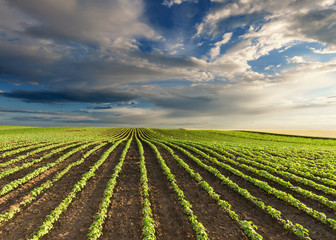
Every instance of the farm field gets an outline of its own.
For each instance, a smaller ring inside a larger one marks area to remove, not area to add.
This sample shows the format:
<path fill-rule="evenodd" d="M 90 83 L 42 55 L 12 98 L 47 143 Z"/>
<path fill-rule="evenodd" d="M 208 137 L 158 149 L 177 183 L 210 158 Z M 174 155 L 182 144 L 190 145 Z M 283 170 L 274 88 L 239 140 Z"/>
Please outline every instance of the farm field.
<path fill-rule="evenodd" d="M 0 127 L 0 239 L 208 239 L 279 239 L 283 240 L 304 239 L 331 240 L 336 239 L 336 140 L 331 139 L 284 136 L 252 132 L 208 130 L 125 128 L 64 127 L 50 128 L 11 127 Z"/>

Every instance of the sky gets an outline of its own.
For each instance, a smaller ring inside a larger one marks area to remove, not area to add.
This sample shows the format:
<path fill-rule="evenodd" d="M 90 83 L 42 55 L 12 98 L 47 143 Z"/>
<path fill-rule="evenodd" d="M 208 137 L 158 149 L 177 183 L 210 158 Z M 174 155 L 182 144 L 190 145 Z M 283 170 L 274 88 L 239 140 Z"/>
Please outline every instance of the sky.
<path fill-rule="evenodd" d="M 0 125 L 49 126 L 101 126 L 176 128 L 252 129 L 336 129 L 336 0 L 328 0 L 152 0 L 0 0 Z"/>

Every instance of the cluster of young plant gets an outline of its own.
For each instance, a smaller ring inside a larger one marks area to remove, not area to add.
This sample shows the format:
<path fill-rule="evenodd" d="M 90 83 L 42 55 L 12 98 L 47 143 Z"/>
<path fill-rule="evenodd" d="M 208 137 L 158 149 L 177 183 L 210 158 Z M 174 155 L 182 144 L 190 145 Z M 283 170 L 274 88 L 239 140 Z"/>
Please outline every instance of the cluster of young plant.
<path fill-rule="evenodd" d="M 334 184 L 336 180 L 336 169 L 334 169 L 335 163 L 332 159 L 334 157 L 330 157 L 328 160 L 324 159 L 324 168 L 320 165 L 315 167 L 313 163 L 308 164 L 306 159 L 303 159 L 294 155 L 297 153 L 293 153 L 292 155 L 286 154 L 276 155 L 276 153 L 272 153 L 267 155 L 261 155 L 260 157 L 260 152 L 256 152 L 255 155 L 258 155 L 257 160 L 260 161 L 268 163 L 277 164 L 281 168 L 293 173 L 307 177 L 314 180 L 318 179 L 321 180 L 327 180 L 324 182 L 328 184 L 328 180 L 332 180 Z"/>
<path fill-rule="evenodd" d="M 37 149 L 41 147 L 42 146 L 47 146 L 50 144 L 42 143 L 37 143 L 33 144 L 27 145 L 11 150 L 13 147 L 13 146 L 7 150 L 10 150 L 5 152 L 1 153 L 0 157 L 2 158 L 9 157 L 16 154 L 26 151 L 36 148 Z M 0 163 L 0 167 L 2 167 L 4 163 Z M 3 150 L 2 148 L 1 150 Z"/>
<path fill-rule="evenodd" d="M 166 145 L 162 143 L 155 141 L 154 142 L 158 144 L 167 150 L 172 156 L 189 174 L 192 178 L 196 180 L 199 185 L 209 194 L 211 198 L 215 200 L 221 209 L 225 211 L 229 216 L 232 219 L 238 223 L 244 232 L 250 239 L 255 240 L 260 240 L 264 238 L 259 234 L 256 231 L 257 228 L 251 221 L 241 220 L 238 214 L 234 212 L 231 208 L 231 205 L 226 201 L 222 200 L 220 195 L 214 191 L 214 189 L 203 179 L 199 173 L 195 173 L 184 161 L 175 154 L 173 150 Z"/>
<path fill-rule="evenodd" d="M 328 185 L 332 187 L 336 187 L 336 181 L 330 179 L 336 179 L 333 173 L 328 173 L 320 168 L 314 169 L 310 167 L 307 167 L 304 163 L 298 164 L 298 161 L 289 158 L 284 155 L 279 156 L 275 157 L 271 155 L 266 153 L 260 155 L 260 150 L 249 156 L 244 155 L 245 152 L 236 152 L 236 155 L 240 155 L 236 160 L 242 160 L 240 157 L 247 159 L 251 158 L 253 160 L 244 160 L 252 163 L 256 166 L 266 169 L 269 171 L 275 171 L 270 169 L 275 168 L 276 172 L 296 181 L 312 187 L 323 192 L 334 195 L 335 194 L 335 190 L 314 182 L 307 180 L 309 179 Z M 220 148 L 212 145 L 211 147 L 219 151 L 224 154 L 229 149 Z M 305 177 L 301 179 L 299 176 Z M 296 174 L 291 176 L 291 173 Z"/>
<path fill-rule="evenodd" d="M 53 150 L 47 154 L 40 157 L 36 159 L 32 159 L 31 161 L 16 166 L 3 169 L 0 173 L 0 179 L 1 179 L 17 172 L 23 169 L 27 168 L 48 158 L 60 152 L 70 148 L 73 147 L 80 145 L 81 144 L 76 143 L 76 144 L 69 145 L 56 149 Z"/>
<path fill-rule="evenodd" d="M 250 172 L 252 172 L 260 176 L 270 180 L 302 195 L 308 198 L 315 200 L 328 207 L 332 209 L 336 210 L 336 202 L 331 201 L 327 198 L 323 196 L 316 194 L 297 186 L 295 186 L 289 182 L 275 176 L 264 170 L 260 170 L 255 168 L 233 160 L 225 157 L 210 149 L 201 146 L 197 146 L 197 148 L 190 146 L 192 145 L 180 144 L 183 146 L 191 150 L 200 149 L 207 152 L 212 154 L 214 156 L 232 164 L 240 167 Z M 272 171 L 278 173 L 292 179 L 292 178 L 299 179 L 299 177 L 289 173 L 283 173 L 275 171 Z M 314 183 L 308 184 L 311 186 L 317 188 L 319 184 Z M 204 158 L 205 153 L 198 151 L 197 153 L 201 154 Z M 329 190 L 331 193 L 336 192 L 334 189 Z M 307 180 L 308 183 L 313 181 Z M 253 165 L 252 161 L 249 162 Z M 323 189 L 327 188 L 322 185 L 324 187 Z"/>
<path fill-rule="evenodd" d="M 218 169 L 215 168 L 204 163 L 196 157 L 189 152 L 173 143 L 164 141 L 160 141 L 177 149 L 188 156 L 192 160 L 200 166 L 208 171 L 218 178 L 221 182 L 229 187 L 254 204 L 260 208 L 265 212 L 274 218 L 280 223 L 284 226 L 284 228 L 291 231 L 296 235 L 302 238 L 306 239 L 310 239 L 307 229 L 303 227 L 299 224 L 293 224 L 288 220 L 281 218 L 281 212 L 269 205 L 267 205 L 261 200 L 254 196 L 250 194 L 248 190 L 240 187 L 235 183 L 228 178 L 221 174 Z"/>
<path fill-rule="evenodd" d="M 236 158 L 237 161 L 244 162 L 249 164 L 266 170 L 270 172 L 276 173 L 283 176 L 287 178 L 306 185 L 329 194 L 336 196 L 336 190 L 332 188 L 323 185 L 310 180 L 310 179 L 321 182 L 327 185 L 331 186 L 336 187 L 336 182 L 332 180 L 315 176 L 309 172 L 305 172 L 301 171 L 296 168 L 290 168 L 278 163 L 274 163 L 266 160 L 269 158 L 261 158 L 254 155 L 250 157 L 243 156 L 241 153 L 240 156 Z M 208 146 L 215 150 L 227 156 L 228 155 L 227 151 L 221 148 L 212 145 Z M 234 157 L 229 157 L 232 159 Z M 303 178 L 299 176 L 305 177 Z"/>
<path fill-rule="evenodd" d="M 151 204 L 149 198 L 149 194 L 150 190 L 148 185 L 148 181 L 147 172 L 145 161 L 144 150 L 141 142 L 136 135 L 136 141 L 137 143 L 140 156 L 140 166 L 141 180 L 140 178 L 141 183 L 141 187 L 142 203 L 143 207 L 142 211 L 143 215 L 143 235 L 145 240 L 152 240 L 156 239 L 155 232 L 155 221 L 154 221 L 152 212 L 151 208 Z"/>
<path fill-rule="evenodd" d="M 127 135 L 128 137 L 131 133 L 131 130 L 126 128 L 127 129 L 122 129 L 116 132 L 114 132 L 112 136 L 109 137 L 116 139 L 120 139 L 127 138 Z"/>
<path fill-rule="evenodd" d="M 209 238 L 207 235 L 206 230 L 203 224 L 197 220 L 197 216 L 194 213 L 192 209 L 192 205 L 190 203 L 185 197 L 183 192 L 179 187 L 176 180 L 175 175 L 171 173 L 170 169 L 166 164 L 160 153 L 154 144 L 144 139 L 141 139 L 145 142 L 153 149 L 163 171 L 170 183 L 174 191 L 178 196 L 178 199 L 182 206 L 186 215 L 187 215 L 190 222 L 192 226 L 196 233 L 197 237 L 198 240 L 208 240 Z"/>
<path fill-rule="evenodd" d="M 107 184 L 107 187 L 105 188 L 103 196 L 104 196 L 102 201 L 99 207 L 99 209 L 94 221 L 90 226 L 88 236 L 87 234 L 88 239 L 93 240 L 98 239 L 103 233 L 103 225 L 107 216 L 109 206 L 110 206 L 111 202 L 111 198 L 113 194 L 114 190 L 115 187 L 117 183 L 117 179 L 122 169 L 123 164 L 127 153 L 133 138 L 133 136 L 131 136 L 127 142 L 120 157 L 118 164 L 115 166 L 113 175 Z"/>
<path fill-rule="evenodd" d="M 45 219 L 43 223 L 38 229 L 38 231 L 33 233 L 30 240 L 37 240 L 49 233 L 53 227 L 54 223 L 58 220 L 62 213 L 66 211 L 69 206 L 74 200 L 79 192 L 83 190 L 87 183 L 95 174 L 97 170 L 106 160 L 110 154 L 120 143 L 125 140 L 119 140 L 112 146 L 107 150 L 106 150 L 100 158 L 87 172 L 83 174 L 81 179 L 74 185 L 71 192 L 67 196 Z"/>
<path fill-rule="evenodd" d="M 306 205 L 297 199 L 292 196 L 292 195 L 272 187 L 266 182 L 259 180 L 247 175 L 225 163 L 219 161 L 215 158 L 210 157 L 206 154 L 197 149 L 193 149 L 198 153 L 201 154 L 204 158 L 213 163 L 223 168 L 253 184 L 268 193 L 271 194 L 287 203 L 295 207 L 311 216 L 330 227 L 336 231 L 336 220 L 329 218 L 323 213 L 306 206 Z"/>
<path fill-rule="evenodd" d="M 262 164 L 256 161 L 249 160 L 247 159 L 237 158 L 237 160 L 242 161 L 248 162 L 249 164 L 257 166 L 257 167 L 265 169 L 270 172 L 276 173 L 287 178 L 319 190 L 327 194 L 331 195 L 336 196 L 336 190 L 327 186 L 317 183 L 311 180 L 310 179 L 312 179 L 316 181 L 319 181 L 324 183 L 335 187 L 336 186 L 336 182 L 331 180 L 318 177 L 317 177 L 313 175 L 308 172 L 301 172 L 298 170 L 294 169 L 290 172 L 289 172 L 271 167 L 272 166 Z M 292 173 L 291 172 L 297 173 L 297 174 L 305 177 L 307 178 L 304 178 Z"/>
<path fill-rule="evenodd" d="M 1 214 L 0 215 L 0 225 L 7 221 L 11 219 L 18 213 L 22 211 L 23 207 L 37 199 L 38 196 L 53 186 L 55 182 L 56 182 L 61 179 L 64 175 L 68 173 L 72 167 L 77 166 L 81 164 L 92 154 L 107 144 L 107 141 L 106 143 L 102 143 L 87 152 L 77 161 L 70 164 L 64 169 L 58 173 L 55 177 L 50 180 L 48 180 L 39 186 L 30 191 L 30 193 L 25 197 L 23 199 L 19 204 L 12 207 L 7 211 Z"/>
<path fill-rule="evenodd" d="M 3 153 L 7 151 L 13 150 L 18 148 L 30 146 L 31 144 L 32 143 L 22 142 L 13 143 L 5 142 L 1 142 L 0 145 L 0 151 Z M 1 153 L 0 155 L 1 157 Z"/>
<path fill-rule="evenodd" d="M 40 153 L 44 151 L 51 150 L 49 149 L 55 148 L 55 149 L 65 144 L 62 143 L 60 144 L 53 144 L 43 147 L 41 147 L 25 154 L 18 156 L 6 162 L 0 163 L 0 167 L 5 167 L 11 164 L 19 162 L 26 159 L 30 156 L 34 156 L 36 154 Z M 78 143 L 73 143 L 72 142 L 73 146 L 80 144 Z M 35 160 L 33 159 L 34 160 L 30 160 L 30 162 Z M 68 144 L 71 145 L 71 143 Z"/>
<path fill-rule="evenodd" d="M 44 166 L 38 168 L 21 178 L 13 181 L 5 185 L 0 191 L 0 196 L 4 195 L 15 189 L 19 186 L 38 176 L 49 169 L 57 165 L 62 162 L 68 158 L 72 155 L 92 145 L 97 144 L 95 143 L 87 143 L 89 144 L 80 145 L 79 147 L 75 148 L 61 156 L 55 161 L 49 163 Z M 16 171 L 23 169 L 23 168 L 18 166 L 18 168 L 15 167 Z M 8 169 L 8 173 L 9 171 L 11 175 L 12 174 L 14 170 Z M 60 150 L 56 148 L 55 152 L 60 152 Z M 55 153 L 50 153 L 49 157 Z M 28 164 L 24 167 L 28 167 Z"/>

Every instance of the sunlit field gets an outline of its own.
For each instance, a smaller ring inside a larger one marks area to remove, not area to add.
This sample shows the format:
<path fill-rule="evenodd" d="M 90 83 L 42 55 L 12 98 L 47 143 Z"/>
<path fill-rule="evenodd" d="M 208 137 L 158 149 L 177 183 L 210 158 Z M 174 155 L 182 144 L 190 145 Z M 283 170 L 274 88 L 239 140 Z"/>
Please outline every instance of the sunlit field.
<path fill-rule="evenodd" d="M 0 239 L 207 239 L 316 239 L 331 240 L 336 238 L 336 139 L 289 136 L 241 131 L 128 128 L 60 127 L 50 128 L 12 127 L 2 126 L 0 133 Z"/>

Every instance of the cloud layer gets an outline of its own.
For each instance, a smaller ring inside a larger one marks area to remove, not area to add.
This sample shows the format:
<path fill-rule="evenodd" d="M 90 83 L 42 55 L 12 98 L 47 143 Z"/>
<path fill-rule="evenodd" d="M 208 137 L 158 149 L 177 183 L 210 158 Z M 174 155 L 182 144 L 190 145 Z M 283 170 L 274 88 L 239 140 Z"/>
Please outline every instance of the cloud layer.
<path fill-rule="evenodd" d="M 65 125 L 69 123 L 101 125 L 130 125 L 163 126 L 224 127 L 242 124 L 254 128 L 262 125 L 269 120 L 271 128 L 282 127 L 286 118 L 289 126 L 297 126 L 293 119 L 284 116 L 293 114 L 299 122 L 305 118 L 310 119 L 305 127 L 314 126 L 314 115 L 328 116 L 335 106 L 336 85 L 334 81 L 336 73 L 336 7 L 334 0 L 284 1 L 252 0 L 227 1 L 215 0 L 205 3 L 193 0 L 167 0 L 156 3 L 141 0 L 93 1 L 65 0 L 56 1 L 48 0 L 0 0 L 0 102 L 9 104 L 8 108 L 0 109 L 0 125 L 13 121 L 19 124 L 26 121 L 36 125 L 45 124 Z M 334 128 L 332 121 L 326 120 L 321 127 Z M 45 111 L 38 110 L 39 106 L 44 106 Z M 24 118 L 23 114 L 29 114 L 29 118 Z"/>

